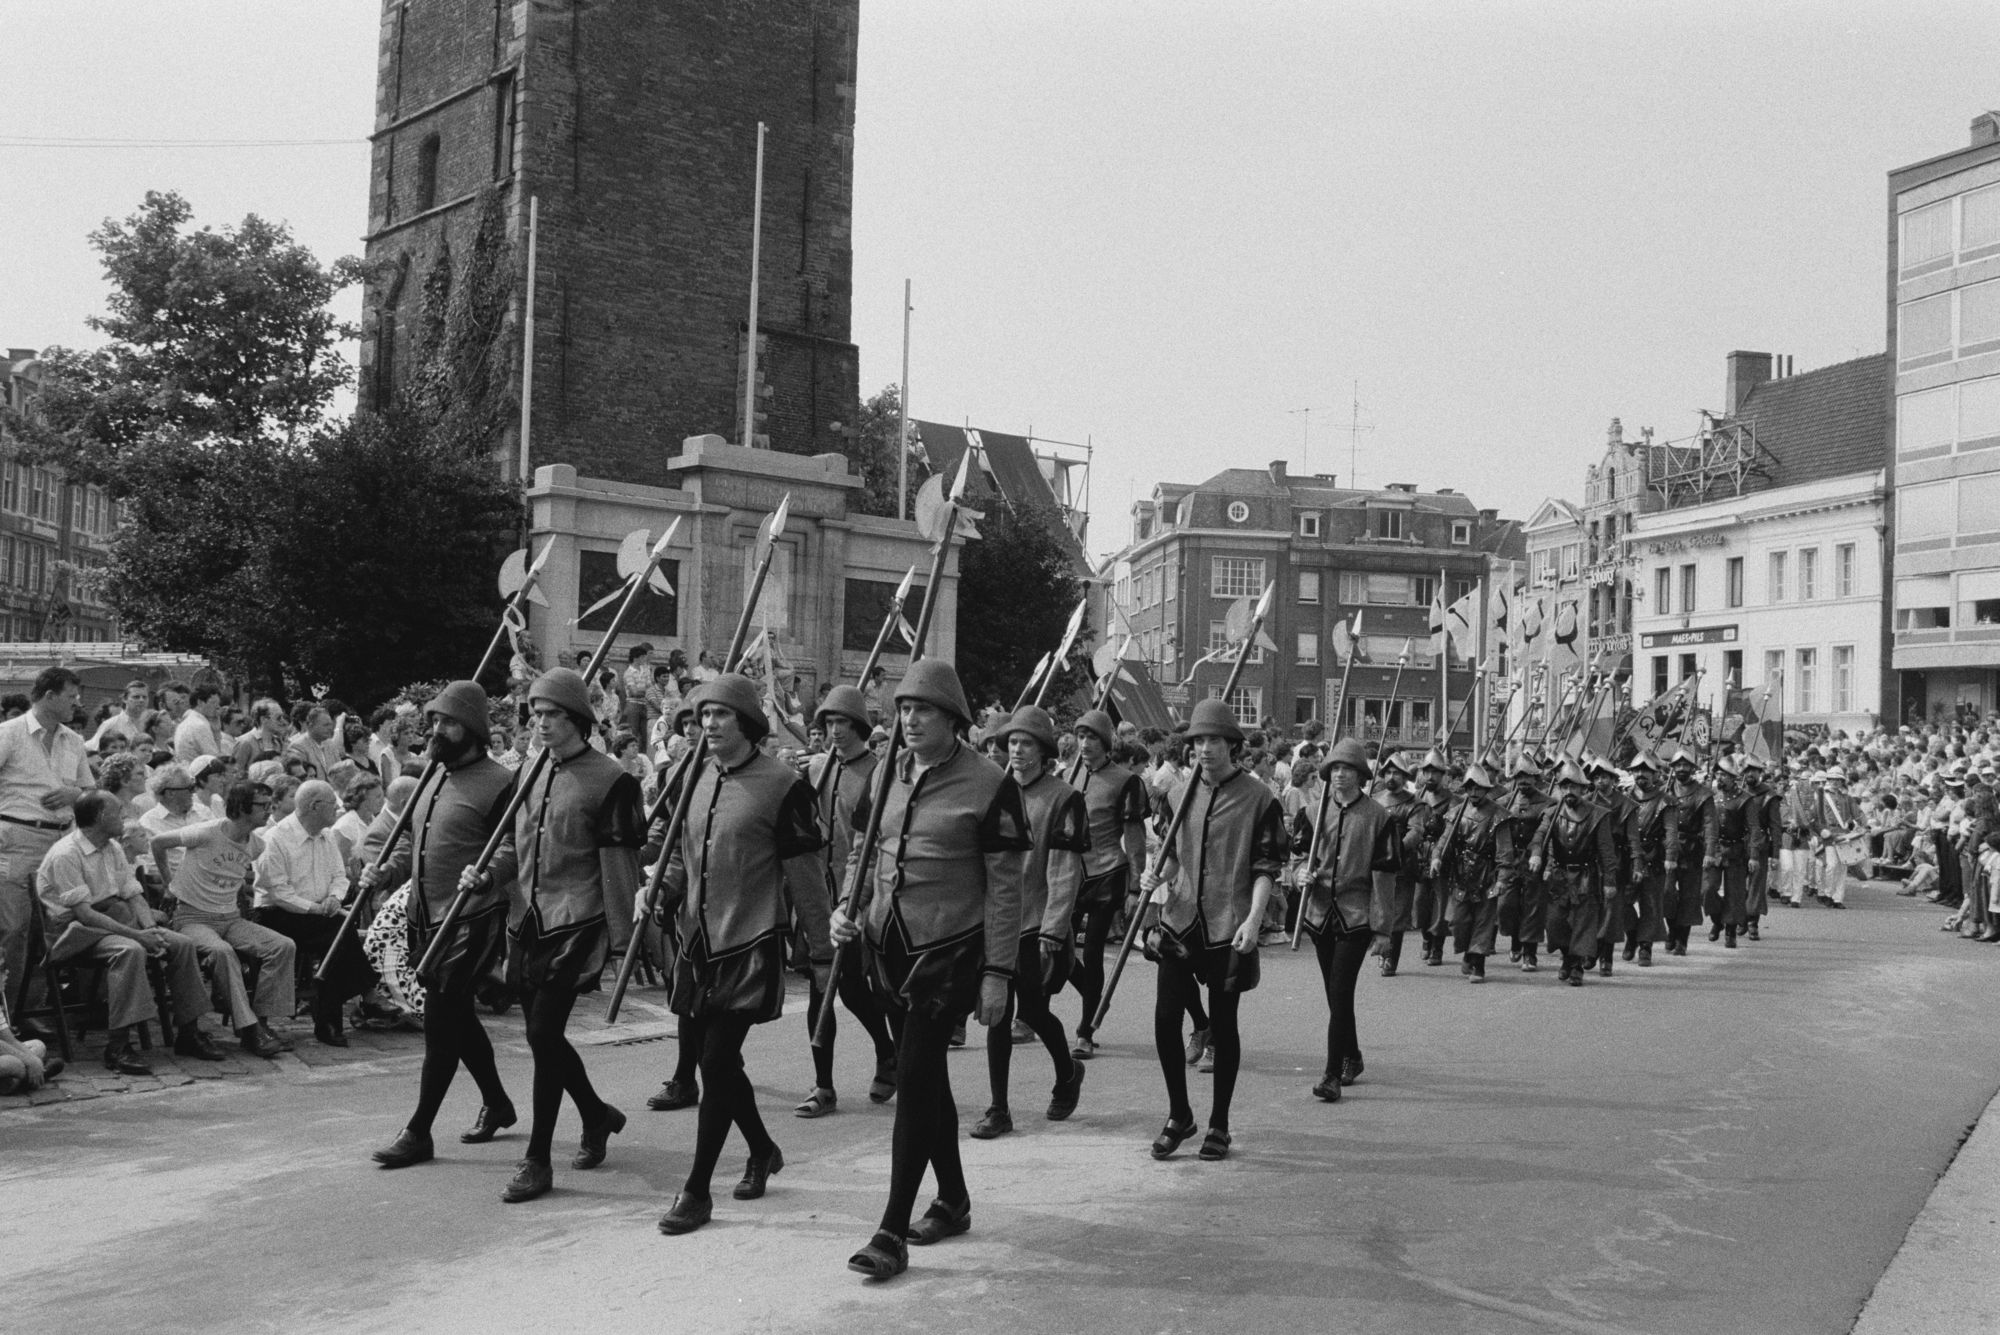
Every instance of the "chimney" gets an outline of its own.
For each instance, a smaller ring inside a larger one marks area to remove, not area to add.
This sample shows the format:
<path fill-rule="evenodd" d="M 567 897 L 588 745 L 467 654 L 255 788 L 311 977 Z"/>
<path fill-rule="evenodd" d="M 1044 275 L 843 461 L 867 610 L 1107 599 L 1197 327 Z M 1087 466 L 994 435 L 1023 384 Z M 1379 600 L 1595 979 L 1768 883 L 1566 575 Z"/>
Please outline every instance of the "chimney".
<path fill-rule="evenodd" d="M 1621 445 L 1623 441 L 1622 419 L 1615 417 L 1611 419 L 1607 434 L 1607 445 Z"/>
<path fill-rule="evenodd" d="M 1986 111 L 1975 117 L 1970 124 L 1970 146 L 1977 147 L 2000 140 L 2000 112 Z"/>
<path fill-rule="evenodd" d="M 1417 488 L 1415 483 L 1391 483 L 1387 485 L 1386 490 L 1409 495 L 1415 495 Z"/>
<path fill-rule="evenodd" d="M 1734 417 L 1738 415 L 1745 400 L 1754 389 L 1772 378 L 1774 357 L 1770 354 L 1738 350 L 1730 352 L 1727 357 L 1727 374 L 1725 399 L 1727 416 Z"/>
<path fill-rule="evenodd" d="M 1283 488 L 1287 486 L 1287 462 L 1281 459 L 1272 461 L 1268 466 L 1270 477 L 1274 485 Z"/>

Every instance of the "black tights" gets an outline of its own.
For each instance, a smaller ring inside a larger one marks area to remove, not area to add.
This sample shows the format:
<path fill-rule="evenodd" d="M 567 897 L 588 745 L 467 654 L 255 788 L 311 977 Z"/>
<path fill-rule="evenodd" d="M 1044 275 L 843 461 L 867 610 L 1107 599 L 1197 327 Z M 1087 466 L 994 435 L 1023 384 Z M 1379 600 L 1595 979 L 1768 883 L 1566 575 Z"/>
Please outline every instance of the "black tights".
<path fill-rule="evenodd" d="M 993 1108 L 1008 1109 L 1008 1092 L 1013 1045 L 1012 1024 L 1017 1015 L 1039 1038 L 1053 1061 L 1058 1086 L 1074 1078 L 1075 1060 L 1070 1053 L 1062 1024 L 1051 1012 L 1048 995 L 1042 989 L 1039 968 L 1030 965 L 1022 970 L 1011 991 L 1005 1016 L 987 1031 L 987 1055 Z M 1024 961 L 1038 961 L 1037 954 L 1024 950 L 1021 957 Z"/>
<path fill-rule="evenodd" d="M 1079 1035 L 1087 1036 L 1093 1032 L 1092 1024 L 1103 993 L 1105 978 L 1104 954 L 1110 931 L 1118 906 L 1117 902 L 1107 902 L 1082 913 L 1084 938 L 1080 957 L 1076 960 L 1068 985 L 1075 987 L 1083 1001 L 1082 1015 L 1076 1030 Z"/>
<path fill-rule="evenodd" d="M 1335 934 L 1330 928 L 1314 937 L 1329 1012 L 1325 1076 L 1330 1079 L 1338 1077 L 1344 1057 L 1361 1057 L 1356 1028 L 1354 1002 L 1356 984 L 1371 942 L 1371 934 L 1364 930 Z"/>
<path fill-rule="evenodd" d="M 600 1121 L 607 1107 L 592 1088 L 581 1058 L 565 1037 L 566 1024 L 577 994 L 562 988 L 543 987 L 525 991 L 523 997 L 526 1036 L 534 1058 L 531 1133 L 524 1157 L 546 1163 L 550 1158 L 554 1131 L 564 1093 L 569 1094 L 586 1126 Z"/>
<path fill-rule="evenodd" d="M 1169 1119 L 1179 1124 L 1191 1123 L 1194 1117 L 1189 1099 L 1181 1023 L 1182 1016 L 1201 1007 L 1201 986 L 1194 969 L 1201 964 L 1203 972 L 1216 979 L 1223 977 L 1227 958 L 1206 959 L 1229 946 L 1210 948 L 1194 961 L 1163 957 L 1158 966 L 1154 1024 L 1156 1049 L 1169 1096 Z M 1214 1101 L 1208 1125 L 1226 1132 L 1241 1056 L 1238 1014 L 1240 994 L 1210 987 L 1208 1005 L 1208 1027 L 1214 1054 Z"/>
<path fill-rule="evenodd" d="M 837 989 L 838 997 L 863 1026 L 873 1043 L 878 1068 L 889 1067 L 896 1061 L 895 1044 L 887 1014 L 867 975 L 867 969 L 856 946 L 855 955 L 842 970 Z M 817 1089 L 834 1090 L 833 1067 L 834 1049 L 838 1026 L 837 1017 L 829 1020 L 826 1045 L 812 1047 Z M 809 1037 L 817 1032 L 824 995 L 819 975 L 815 973 L 812 977 L 807 1015 L 807 1032 Z"/>
<path fill-rule="evenodd" d="M 748 1017 L 724 1013 L 703 1018 L 700 1069 L 703 1079 L 694 1155 L 684 1190 L 689 1196 L 709 1196 L 712 1176 L 733 1124 L 740 1128 L 752 1157 L 761 1159 L 770 1154 L 774 1146 L 757 1110 L 754 1089 L 745 1071 L 742 1050 L 752 1023 Z"/>
<path fill-rule="evenodd" d="M 430 993 L 426 1004 L 425 1045 L 417 1108 L 407 1126 L 416 1135 L 428 1136 L 461 1062 L 479 1087 L 482 1101 L 490 1107 L 511 1107 L 511 1102 L 499 1078 L 491 1042 L 477 1016 L 471 991 L 461 993 Z"/>
<path fill-rule="evenodd" d="M 957 1110 L 950 1086 L 947 1057 L 949 1041 L 962 1015 L 929 1016 L 912 1011 L 903 1018 L 897 1051 L 898 1092 L 893 1134 L 890 1192 L 879 1229 L 901 1239 L 906 1234 L 927 1167 L 935 1172 L 938 1198 L 957 1207 L 970 1201 L 959 1152 Z"/>

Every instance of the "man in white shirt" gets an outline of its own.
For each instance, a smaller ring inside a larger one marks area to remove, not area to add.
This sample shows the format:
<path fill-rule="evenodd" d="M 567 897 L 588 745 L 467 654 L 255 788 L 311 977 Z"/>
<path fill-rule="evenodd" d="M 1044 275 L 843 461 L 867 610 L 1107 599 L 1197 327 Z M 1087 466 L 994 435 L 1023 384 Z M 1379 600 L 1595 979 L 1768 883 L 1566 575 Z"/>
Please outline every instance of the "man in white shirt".
<path fill-rule="evenodd" d="M 291 1048 L 268 1029 L 268 1016 L 291 1017 L 295 1008 L 295 944 L 289 939 L 242 916 L 237 900 L 264 848 L 256 829 L 265 823 L 272 805 L 271 791 L 261 785 L 237 783 L 226 794 L 226 819 L 195 824 L 152 837 L 149 852 L 177 905 L 174 924 L 208 960 L 218 985 L 227 991 L 232 1020 L 245 1051 L 269 1059 Z M 254 1006 L 243 984 L 242 958 L 245 954 L 260 964 Z M 169 875 L 167 853 L 177 847 L 186 853 Z"/>
<path fill-rule="evenodd" d="M 203 684 L 193 687 L 190 709 L 176 723 L 174 738 L 174 758 L 179 764 L 190 765 L 203 756 L 224 754 L 218 739 L 218 727 L 222 704 L 221 690 L 212 684 Z"/>
<path fill-rule="evenodd" d="M 339 801 L 330 783 L 312 779 L 299 788 L 293 812 L 264 832 L 264 849 L 256 860 L 255 916 L 258 923 L 292 940 L 309 961 L 316 964 L 330 946 L 344 911 L 349 882 L 345 849 L 332 830 L 339 814 Z M 344 936 L 325 977 L 315 989 L 313 1008 L 315 1036 L 324 1045 L 345 1047 L 343 1011 L 346 1000 L 362 993 L 376 981 L 365 960 L 357 933 Z"/>
<path fill-rule="evenodd" d="M 30 712 L 0 724 L 0 975 L 12 981 L 15 991 L 5 1007 L 20 1017 L 43 990 L 39 970 L 28 969 L 30 934 L 34 920 L 35 872 L 51 846 L 70 828 L 74 801 L 95 784 L 86 759 L 83 739 L 68 726 L 80 699 L 81 678 L 68 668 L 51 667 L 40 672 L 30 690 Z M 42 1037 L 23 1022 L 18 1029 L 25 1035 Z"/>
<path fill-rule="evenodd" d="M 177 1025 L 176 1054 L 217 1061 L 223 1056 L 199 1024 L 210 1007 L 208 986 L 202 975 L 195 943 L 183 934 L 165 929 L 155 919 L 120 842 L 124 827 L 123 804 L 112 794 L 99 790 L 81 794 L 75 805 L 78 827 L 56 841 L 38 867 L 36 887 L 49 918 L 51 959 L 91 958 L 105 964 L 109 1037 L 103 1061 L 109 1070 L 132 1075 L 152 1074 L 129 1041 L 132 1027 L 158 1018 L 145 964 L 150 955 L 164 958 Z"/>
<path fill-rule="evenodd" d="M 147 779 L 147 791 L 155 802 L 138 816 L 138 822 L 149 844 L 153 837 L 190 827 L 216 818 L 220 813 L 211 813 L 205 808 L 197 810 L 194 801 L 198 785 L 188 768 L 179 764 L 167 764 L 154 771 Z M 169 878 L 178 871 L 183 853 L 177 848 L 170 851 L 166 872 Z"/>
<path fill-rule="evenodd" d="M 100 750 L 107 737 L 120 737 L 129 748 L 138 739 L 145 738 L 150 741 L 144 726 L 144 718 L 151 707 L 151 689 L 143 680 L 134 679 L 126 685 L 122 710 L 106 718 L 90 739 L 88 749 L 94 752 Z"/>

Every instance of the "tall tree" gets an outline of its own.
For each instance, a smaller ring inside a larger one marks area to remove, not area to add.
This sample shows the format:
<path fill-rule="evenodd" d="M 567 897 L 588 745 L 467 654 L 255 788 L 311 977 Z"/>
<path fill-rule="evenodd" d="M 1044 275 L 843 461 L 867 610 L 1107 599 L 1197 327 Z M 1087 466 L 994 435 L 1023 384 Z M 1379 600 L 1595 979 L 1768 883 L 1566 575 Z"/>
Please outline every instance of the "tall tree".
<path fill-rule="evenodd" d="M 850 469 L 862 479 L 863 487 L 850 503 L 860 513 L 891 518 L 896 517 L 900 451 L 896 441 L 902 391 L 893 383 L 862 403 L 857 430 L 849 460 Z M 908 481 L 911 497 L 929 474 L 913 458 Z"/>
<path fill-rule="evenodd" d="M 1009 708 L 1041 656 L 1056 650 L 1083 589 L 1066 552 L 1051 535 L 1049 524 L 1061 522 L 1051 507 L 1027 504 L 1011 507 L 995 496 L 979 525 L 982 536 L 960 550 L 956 663 L 970 703 L 976 710 L 992 703 Z M 1066 690 L 1088 675 L 1087 636 L 1082 636 L 1059 685 Z"/>

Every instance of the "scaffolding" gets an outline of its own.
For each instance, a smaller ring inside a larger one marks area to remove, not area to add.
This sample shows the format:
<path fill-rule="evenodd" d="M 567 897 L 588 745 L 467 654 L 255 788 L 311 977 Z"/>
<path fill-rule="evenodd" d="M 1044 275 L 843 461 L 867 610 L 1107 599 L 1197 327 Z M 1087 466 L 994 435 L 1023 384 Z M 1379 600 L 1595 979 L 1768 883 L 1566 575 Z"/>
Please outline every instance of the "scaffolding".
<path fill-rule="evenodd" d="M 1722 417 L 1703 409 L 1700 434 L 1689 441 L 1653 444 L 1646 454 L 1647 483 L 1670 510 L 1715 499 L 1742 496 L 1753 481 L 1770 484 L 1774 457 L 1761 445 L 1750 420 Z"/>

